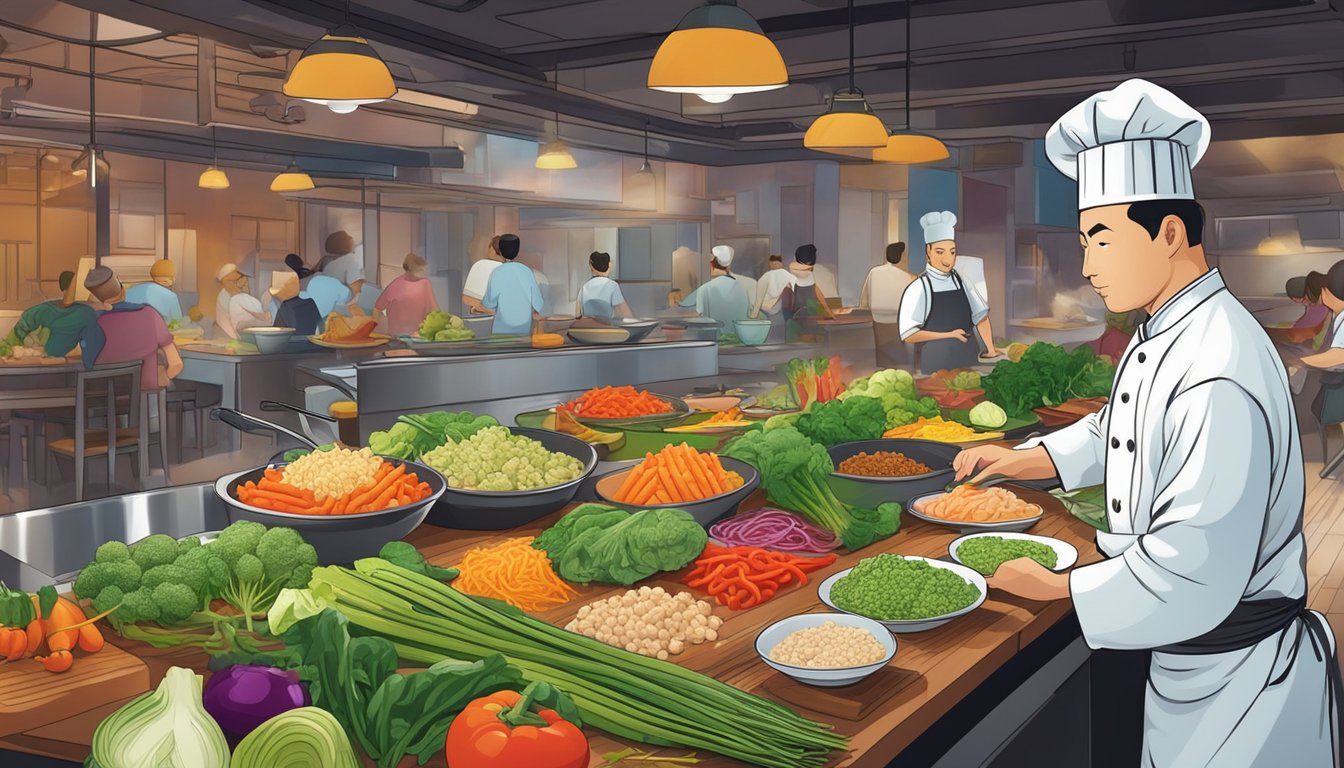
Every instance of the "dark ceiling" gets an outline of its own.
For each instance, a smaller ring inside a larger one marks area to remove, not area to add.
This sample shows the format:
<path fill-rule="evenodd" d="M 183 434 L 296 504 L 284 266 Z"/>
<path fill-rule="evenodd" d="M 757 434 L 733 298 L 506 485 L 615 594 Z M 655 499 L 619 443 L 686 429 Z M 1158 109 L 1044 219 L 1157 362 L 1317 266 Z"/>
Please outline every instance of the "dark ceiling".
<path fill-rule="evenodd" d="M 913 3 L 855 0 L 857 82 L 889 127 L 905 126 L 906 13 L 913 15 L 912 126 L 955 144 L 1009 138 L 1039 138 L 1054 119 L 1082 97 L 1135 75 L 1157 80 L 1211 116 L 1217 139 L 1344 132 L 1344 15 L 1327 0 L 922 0 Z M 405 85 L 481 105 L 473 118 L 445 115 L 444 120 L 469 128 L 531 138 L 540 137 L 557 109 L 567 141 L 638 154 L 646 119 L 655 137 L 654 153 L 673 160 L 722 165 L 820 157 L 800 147 L 803 131 L 845 81 L 847 11 L 843 0 L 741 0 L 779 47 L 790 69 L 791 86 L 714 105 L 644 88 L 649 61 L 661 40 L 699 0 L 353 0 L 349 19 L 375 43 Z M 71 4 L 169 32 L 196 34 L 243 49 L 298 49 L 344 18 L 345 0 L 68 0 Z"/>

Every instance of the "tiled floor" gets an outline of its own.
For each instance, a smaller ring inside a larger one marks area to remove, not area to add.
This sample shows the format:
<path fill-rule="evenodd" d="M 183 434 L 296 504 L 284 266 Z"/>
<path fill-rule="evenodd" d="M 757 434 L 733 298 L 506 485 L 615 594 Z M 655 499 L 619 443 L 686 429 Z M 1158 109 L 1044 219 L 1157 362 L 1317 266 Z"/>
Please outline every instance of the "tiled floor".
<path fill-rule="evenodd" d="M 1307 491 L 1304 519 L 1304 530 L 1308 545 L 1308 594 L 1310 607 L 1327 615 L 1338 640 L 1344 639 L 1344 480 L 1340 476 L 1344 471 L 1337 472 L 1335 477 L 1324 479 L 1317 477 L 1322 465 L 1318 462 L 1309 462 L 1307 466 Z"/>

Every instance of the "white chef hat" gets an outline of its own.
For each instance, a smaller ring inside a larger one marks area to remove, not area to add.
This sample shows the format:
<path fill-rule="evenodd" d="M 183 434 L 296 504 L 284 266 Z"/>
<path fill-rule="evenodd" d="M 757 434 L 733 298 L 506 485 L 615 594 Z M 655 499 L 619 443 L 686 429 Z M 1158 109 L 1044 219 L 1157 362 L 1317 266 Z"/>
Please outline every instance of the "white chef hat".
<path fill-rule="evenodd" d="M 1156 199 L 1194 199 L 1191 170 L 1202 157 L 1210 141 L 1209 123 L 1201 114 L 1167 90 L 1142 79 L 1130 79 L 1110 91 L 1097 93 L 1075 106 L 1053 125 L 1045 138 L 1045 150 L 1050 162 L 1064 174 L 1078 181 L 1079 209 Z"/>
<path fill-rule="evenodd" d="M 920 224 L 924 231 L 924 242 L 928 244 L 948 240 L 955 240 L 955 225 L 957 221 L 956 215 L 949 211 L 929 212 L 920 217 Z"/>
<path fill-rule="evenodd" d="M 711 252 L 714 259 L 722 266 L 726 268 L 730 266 L 735 256 L 735 251 L 731 246 L 725 245 L 718 245 L 713 247 Z"/>

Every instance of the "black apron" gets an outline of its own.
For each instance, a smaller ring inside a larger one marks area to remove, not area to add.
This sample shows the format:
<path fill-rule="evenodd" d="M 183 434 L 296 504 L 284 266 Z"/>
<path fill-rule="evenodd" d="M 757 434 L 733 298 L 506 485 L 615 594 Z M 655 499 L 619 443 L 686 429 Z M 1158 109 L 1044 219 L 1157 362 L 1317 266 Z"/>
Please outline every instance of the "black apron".
<path fill-rule="evenodd" d="M 960 329 L 966 332 L 968 339 L 964 342 L 953 339 L 930 341 L 920 344 L 921 373 L 928 375 L 937 371 L 973 367 L 978 364 L 980 349 L 969 300 L 961 279 L 954 270 L 950 275 L 956 286 L 956 290 L 935 292 L 931 281 L 926 274 L 921 276 L 929 302 L 929 312 L 921 330 L 941 333 Z"/>

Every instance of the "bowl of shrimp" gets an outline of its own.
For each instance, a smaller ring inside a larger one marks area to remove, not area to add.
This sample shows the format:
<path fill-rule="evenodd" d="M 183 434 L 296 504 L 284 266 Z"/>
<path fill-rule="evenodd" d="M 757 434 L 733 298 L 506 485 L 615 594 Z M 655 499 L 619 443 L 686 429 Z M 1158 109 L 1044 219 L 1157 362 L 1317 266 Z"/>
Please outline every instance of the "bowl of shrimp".
<path fill-rule="evenodd" d="M 966 484 L 957 486 L 952 491 L 924 495 L 910 501 L 909 513 L 927 522 L 959 529 L 965 533 L 988 531 L 1025 531 L 1040 521 L 1044 513 L 1042 506 L 1025 500 L 1009 489 L 999 486 L 973 486 Z"/>

